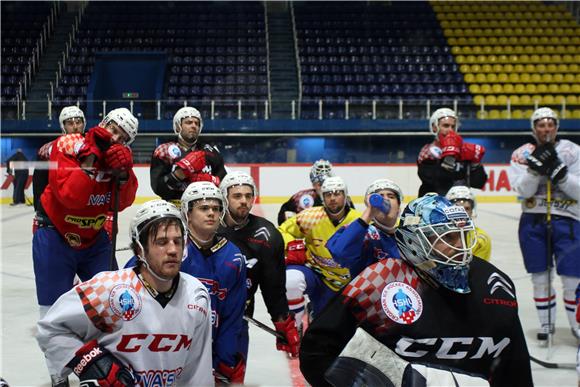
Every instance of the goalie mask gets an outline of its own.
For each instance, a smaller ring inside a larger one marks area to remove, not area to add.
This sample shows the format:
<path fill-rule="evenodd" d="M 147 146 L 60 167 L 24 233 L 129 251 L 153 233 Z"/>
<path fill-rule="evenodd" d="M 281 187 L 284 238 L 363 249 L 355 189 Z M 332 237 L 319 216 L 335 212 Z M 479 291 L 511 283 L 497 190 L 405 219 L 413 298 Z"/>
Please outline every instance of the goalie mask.
<path fill-rule="evenodd" d="M 227 202 L 219 188 L 213 183 L 207 181 L 191 182 L 182 195 L 181 200 L 181 213 L 186 222 L 188 222 L 188 212 L 192 209 L 194 204 L 198 201 L 205 200 L 215 200 L 219 201 L 221 214 L 219 220 L 223 219 L 225 213 L 224 209 L 227 208 Z"/>
<path fill-rule="evenodd" d="M 530 119 L 530 121 L 533 137 L 538 141 L 536 130 L 536 125 L 537 121 L 544 119 L 553 119 L 556 129 L 556 134 L 559 127 L 559 120 L 557 114 L 551 109 L 547 107 L 540 107 L 534 111 Z M 552 137 L 552 142 L 554 139 Z"/>
<path fill-rule="evenodd" d="M 458 293 L 470 293 L 468 280 L 469 264 L 473 257 L 472 250 L 475 243 L 475 238 L 468 238 L 468 233 L 474 231 L 474 226 L 463 207 L 453 205 L 449 200 L 434 193 L 431 193 L 410 202 L 401 215 L 399 226 L 395 233 L 396 242 L 403 258 L 419 270 L 425 273 L 436 282 L 448 289 Z"/>
<path fill-rule="evenodd" d="M 86 122 L 84 114 L 82 110 L 76 106 L 68 106 L 63 108 L 60 113 L 59 117 L 59 121 L 61 129 L 63 134 L 67 134 L 64 125 L 65 121 L 71 119 L 77 118 L 82 119 L 83 123 L 81 133 L 84 133 L 86 125 Z"/>
<path fill-rule="evenodd" d="M 136 136 L 138 132 L 138 120 L 128 109 L 124 108 L 119 108 L 111 111 L 107 114 L 99 126 L 105 127 L 112 122 L 116 123 L 127 135 L 129 139 L 126 143 L 126 145 L 130 145 L 134 141 Z"/>
<path fill-rule="evenodd" d="M 137 255 L 138 259 L 146 266 L 151 274 L 160 281 L 171 281 L 173 278 L 166 278 L 162 277 L 153 271 L 148 263 L 144 248 L 142 244 L 142 233 L 145 232 L 148 239 L 150 226 L 162 219 L 173 219 L 177 220 L 184 239 L 183 247 L 185 252 L 185 237 L 187 228 L 185 224 L 178 208 L 172 204 L 166 201 L 158 199 L 145 202 L 138 210 L 130 223 L 130 240 L 140 248 L 143 256 Z"/>
<path fill-rule="evenodd" d="M 439 134 L 440 130 L 440 126 L 439 121 L 444 118 L 450 117 L 455 119 L 455 132 L 457 132 L 459 128 L 459 120 L 457 115 L 455 111 L 451 109 L 447 108 L 439 108 L 431 115 L 429 125 L 429 129 L 433 134 L 436 138 Z M 435 126 L 436 131 L 434 133 L 432 128 Z"/>
<path fill-rule="evenodd" d="M 310 171 L 310 179 L 312 184 L 318 183 L 322 184 L 327 177 L 335 176 L 332 169 L 332 164 L 328 160 L 320 159 L 313 164 Z"/>
<path fill-rule="evenodd" d="M 470 202 L 472 210 L 471 218 L 475 218 L 476 214 L 476 206 L 477 206 L 474 194 L 469 187 L 465 186 L 454 186 L 447 192 L 446 197 L 453 205 L 460 201 L 466 201 Z"/>

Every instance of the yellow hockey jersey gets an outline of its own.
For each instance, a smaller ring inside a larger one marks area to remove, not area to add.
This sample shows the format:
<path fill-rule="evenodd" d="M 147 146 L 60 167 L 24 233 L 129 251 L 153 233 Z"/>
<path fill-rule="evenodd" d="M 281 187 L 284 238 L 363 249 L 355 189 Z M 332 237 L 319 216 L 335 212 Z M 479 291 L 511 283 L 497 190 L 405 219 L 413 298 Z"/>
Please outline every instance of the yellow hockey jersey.
<path fill-rule="evenodd" d="M 475 245 L 473 249 L 473 255 L 483 259 L 489 262 L 491 255 L 491 239 L 489 235 L 484 231 L 478 227 L 475 227 L 476 241 Z"/>

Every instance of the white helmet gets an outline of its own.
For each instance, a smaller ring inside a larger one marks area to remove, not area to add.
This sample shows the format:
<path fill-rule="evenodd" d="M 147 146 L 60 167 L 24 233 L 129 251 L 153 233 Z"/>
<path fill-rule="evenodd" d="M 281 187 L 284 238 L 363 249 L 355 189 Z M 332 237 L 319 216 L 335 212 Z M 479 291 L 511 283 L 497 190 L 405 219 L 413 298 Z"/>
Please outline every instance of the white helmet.
<path fill-rule="evenodd" d="M 323 195 L 324 193 L 338 191 L 343 191 L 346 198 L 348 195 L 348 190 L 346 185 L 344 181 L 341 177 L 337 176 L 328 176 L 324 181 L 321 188 L 321 194 Z"/>
<path fill-rule="evenodd" d="M 534 111 L 530 119 L 531 129 L 532 129 L 534 138 L 536 138 L 536 132 L 535 125 L 536 121 L 541 120 L 539 119 L 549 118 L 554 120 L 556 127 L 557 131 L 559 127 L 559 120 L 557 115 L 555 111 L 548 107 L 540 107 Z"/>
<path fill-rule="evenodd" d="M 85 117 L 83 111 L 79 108 L 74 105 L 72 106 L 68 106 L 63 108 L 60 113 L 59 118 L 60 126 L 63 134 L 66 134 L 66 131 L 64 127 L 64 121 L 73 118 L 81 118 L 83 121 L 83 127 L 82 132 L 84 132 L 86 124 Z"/>
<path fill-rule="evenodd" d="M 378 179 L 373 182 L 366 190 L 365 197 L 373 193 L 383 190 L 391 190 L 396 194 L 399 204 L 401 203 L 404 197 L 401 189 L 394 181 L 387 179 Z"/>
<path fill-rule="evenodd" d="M 429 129 L 431 132 L 434 125 L 436 128 L 436 132 L 433 132 L 434 136 L 438 135 L 440 130 L 439 122 L 442 118 L 449 117 L 453 117 L 456 121 L 456 131 L 458 131 L 459 125 L 459 120 L 455 111 L 451 109 L 447 108 L 440 108 L 435 111 L 431 116 L 429 124 Z"/>
<path fill-rule="evenodd" d="M 200 112 L 196 108 L 190 107 L 181 107 L 175 114 L 173 118 L 173 129 L 176 134 L 179 134 L 181 127 L 181 122 L 184 118 L 193 117 L 199 119 L 199 125 L 200 129 L 198 134 L 201 133 L 203 126 L 203 121 Z"/>
<path fill-rule="evenodd" d="M 221 219 L 225 213 L 224 209 L 227 209 L 227 202 L 219 188 L 213 183 L 206 181 L 200 181 L 198 182 L 194 182 L 188 185 L 181 198 L 181 213 L 184 219 L 187 220 L 190 207 L 193 203 L 199 200 L 205 200 L 214 199 L 219 201 L 222 208 Z"/>
<path fill-rule="evenodd" d="M 133 242 L 139 242 L 141 232 L 147 225 L 156 220 L 163 218 L 172 217 L 180 220 L 182 228 L 182 232 L 185 232 L 186 228 L 179 210 L 176 206 L 164 200 L 156 199 L 144 203 L 137 211 L 130 223 L 130 237 Z"/>
<path fill-rule="evenodd" d="M 255 198 L 257 195 L 257 190 L 253 178 L 248 174 L 241 171 L 231 171 L 223 179 L 220 184 L 220 189 L 225 199 L 228 195 L 228 189 L 233 186 L 242 185 L 247 185 L 251 187 Z"/>
<path fill-rule="evenodd" d="M 105 117 L 101 123 L 101 126 L 107 126 L 110 122 L 114 122 L 129 136 L 129 140 L 127 141 L 126 145 L 130 145 L 134 141 L 136 136 L 138 132 L 138 119 L 126 108 L 118 108 L 109 112 Z"/>
<path fill-rule="evenodd" d="M 476 204 L 475 196 L 469 187 L 465 186 L 454 186 L 447 192 L 446 197 L 450 202 L 454 204 L 458 201 L 463 200 L 470 201 L 472 206 L 473 215 L 475 216 L 477 202 Z"/>
<path fill-rule="evenodd" d="M 313 185 L 315 183 L 320 183 L 322 184 L 327 177 L 334 176 L 332 168 L 332 164 L 327 160 L 321 159 L 313 163 L 311 168 L 310 175 L 310 179 Z"/>

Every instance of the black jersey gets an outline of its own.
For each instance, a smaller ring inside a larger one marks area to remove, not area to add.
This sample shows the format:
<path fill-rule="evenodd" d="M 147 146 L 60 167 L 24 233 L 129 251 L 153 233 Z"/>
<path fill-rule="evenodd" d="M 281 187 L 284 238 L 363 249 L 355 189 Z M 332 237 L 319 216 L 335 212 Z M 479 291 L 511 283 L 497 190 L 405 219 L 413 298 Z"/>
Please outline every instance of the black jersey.
<path fill-rule="evenodd" d="M 250 214 L 248 219 L 248 223 L 240 228 L 234 227 L 220 227 L 218 232 L 238 246 L 246 258 L 247 266 L 247 300 L 246 315 L 252 316 L 254 309 L 254 295 L 259 284 L 267 310 L 273 320 L 288 315 L 288 305 L 285 287 L 286 278 L 284 254 L 284 242 L 278 229 L 270 222 L 264 218 Z"/>
<path fill-rule="evenodd" d="M 518 307 L 514 285 L 507 275 L 488 262 L 475 257 L 470 266 L 470 294 L 458 294 L 442 287 L 436 288 L 424 281 L 411 266 L 399 259 L 388 258 L 369 266 L 349 283 L 328 305 L 324 311 L 312 322 L 302 341 L 300 355 L 300 367 L 308 382 L 315 386 L 328 386 L 323 375 L 354 334 L 359 325 L 375 338 L 409 362 L 460 369 L 468 373 L 482 376 L 490 382 L 491 386 L 533 386 L 529 355 L 518 314 Z"/>
<path fill-rule="evenodd" d="M 168 201 L 175 200 L 180 200 L 189 182 L 185 181 L 177 187 L 173 187 L 168 184 L 169 176 L 173 170 L 174 164 L 193 151 L 204 150 L 206 159 L 206 167 L 201 171 L 223 179 L 226 174 L 223 158 L 216 147 L 197 141 L 193 147 L 189 148 L 185 148 L 177 142 L 170 142 L 159 145 L 155 150 L 152 156 L 150 170 L 150 181 L 153 191 L 163 199 Z"/>

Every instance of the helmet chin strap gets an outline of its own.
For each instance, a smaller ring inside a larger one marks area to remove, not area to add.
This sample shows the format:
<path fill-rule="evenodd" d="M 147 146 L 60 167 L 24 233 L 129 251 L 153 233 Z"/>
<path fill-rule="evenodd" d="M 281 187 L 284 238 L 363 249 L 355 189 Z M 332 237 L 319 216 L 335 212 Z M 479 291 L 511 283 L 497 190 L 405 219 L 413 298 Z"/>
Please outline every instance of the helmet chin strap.
<path fill-rule="evenodd" d="M 213 239 L 215 234 L 210 237 L 209 239 L 205 240 L 201 238 L 194 232 L 190 229 L 188 231 L 190 236 L 197 242 L 200 244 L 205 245 L 210 243 Z"/>
<path fill-rule="evenodd" d="M 376 218 L 373 218 L 373 220 L 375 224 L 376 227 L 387 233 L 392 234 L 396 228 L 396 226 L 390 227 L 377 220 Z"/>
<path fill-rule="evenodd" d="M 244 219 L 238 222 L 231 214 L 229 210 L 226 210 L 226 216 L 233 224 L 234 228 L 240 228 L 244 226 L 248 223 L 249 219 L 249 215 L 245 217 L 244 218 Z M 228 221 L 224 222 L 226 226 L 228 226 L 227 222 Z"/>

